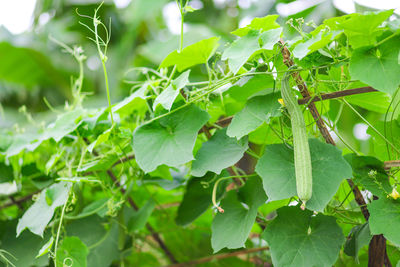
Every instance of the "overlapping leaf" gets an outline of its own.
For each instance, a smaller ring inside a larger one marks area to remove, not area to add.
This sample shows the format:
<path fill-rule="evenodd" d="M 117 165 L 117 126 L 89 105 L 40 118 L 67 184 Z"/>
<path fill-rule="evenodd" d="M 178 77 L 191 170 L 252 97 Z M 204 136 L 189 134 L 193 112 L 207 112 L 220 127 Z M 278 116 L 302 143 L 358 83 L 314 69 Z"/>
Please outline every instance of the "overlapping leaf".
<path fill-rule="evenodd" d="M 306 207 L 311 210 L 322 211 L 327 204 L 337 191 L 343 179 L 350 178 L 352 174 L 351 168 L 341 155 L 341 151 L 331 145 L 323 143 L 316 139 L 309 139 L 312 164 L 312 197 L 307 203 Z M 296 179 L 295 175 L 293 151 L 284 144 L 276 144 L 267 146 L 263 156 L 259 160 L 256 167 L 256 171 L 262 179 L 264 189 L 268 196 L 272 200 L 276 200 L 289 198 L 296 195 Z"/>
<path fill-rule="evenodd" d="M 57 207 L 64 205 L 68 198 L 70 189 L 70 184 L 65 182 L 61 182 L 51 186 L 42 192 L 39 197 L 37 201 L 27 210 L 19 221 L 17 227 L 17 237 L 27 228 L 33 233 L 40 236 L 43 236 L 43 233 L 47 225 L 53 217 L 54 212 Z"/>
<path fill-rule="evenodd" d="M 349 163 L 352 167 L 355 182 L 361 184 L 364 188 L 368 190 L 372 193 L 377 196 L 385 197 L 390 193 L 392 189 L 389 180 L 388 176 L 384 168 L 384 163 L 375 158 L 367 156 L 358 156 L 355 154 L 348 154 L 344 157 Z"/>
<path fill-rule="evenodd" d="M 278 215 L 268 226 L 262 236 L 268 243 L 270 247 L 273 265 L 279 267 L 305 267 L 314 266 L 329 267 L 333 265 L 338 257 L 342 245 L 345 240 L 341 229 L 337 224 L 334 217 L 326 216 L 320 213 L 313 217 L 313 212 L 307 210 L 303 211 L 297 207 L 283 207 L 277 211 Z"/>
<path fill-rule="evenodd" d="M 194 44 L 187 46 L 183 50 L 179 52 L 176 50 L 171 53 L 164 59 L 160 65 L 160 68 L 162 68 L 176 65 L 179 72 L 184 70 L 195 65 L 207 63 L 209 59 L 214 53 L 219 46 L 218 42 L 220 38 L 218 37 L 213 37 L 208 39 L 202 40 Z"/>
<path fill-rule="evenodd" d="M 60 246 L 57 251 L 57 259 L 56 257 L 57 266 L 63 266 L 67 265 L 74 266 L 83 266 L 81 267 L 87 266 L 87 256 L 89 251 L 86 245 L 77 237 L 67 237 L 63 239 L 63 240 Z"/>
<path fill-rule="evenodd" d="M 226 135 L 226 129 L 218 131 L 213 135 L 209 141 L 205 142 L 197 153 L 196 158 L 193 162 L 192 167 L 192 175 L 199 177 L 205 175 L 207 171 L 211 171 L 215 173 L 220 174 L 223 169 L 233 165 L 241 159 L 245 151 L 248 149 L 248 144 L 247 139 L 244 138 L 238 141 L 236 138 L 233 138 Z"/>
<path fill-rule="evenodd" d="M 370 229 L 372 234 L 375 235 L 383 234 L 388 240 L 397 246 L 400 246 L 400 230 L 399 232 L 400 224 L 400 201 L 398 200 L 389 199 L 385 197 L 382 197 L 378 200 L 374 200 L 368 205 L 368 209 L 370 213 L 369 222 Z"/>
<path fill-rule="evenodd" d="M 353 79 L 358 79 L 380 91 L 393 95 L 400 84 L 400 65 L 398 62 L 398 56 L 400 48 L 400 39 L 398 36 L 397 38 L 393 38 L 385 42 L 377 47 L 371 46 L 362 47 L 354 51 L 351 58 L 349 70 Z"/>
<path fill-rule="evenodd" d="M 186 85 L 189 81 L 188 78 L 190 73 L 190 69 L 182 74 L 174 80 L 171 83 L 164 91 L 162 91 L 160 95 L 158 95 L 153 104 L 153 109 L 155 110 L 158 104 L 161 104 L 166 110 L 170 110 L 174 101 L 178 95 L 180 90 L 181 89 L 186 86 Z"/>
<path fill-rule="evenodd" d="M 255 96 L 251 98 L 247 101 L 246 106 L 238 113 L 233 117 L 232 121 L 228 127 L 227 132 L 227 136 L 235 137 L 239 139 L 248 134 L 256 129 L 265 122 L 265 123 L 269 123 L 270 117 L 277 117 L 281 115 L 280 108 L 281 106 L 278 101 L 280 97 L 280 93 L 269 93 L 271 94 L 259 95 Z"/>
<path fill-rule="evenodd" d="M 240 190 L 238 194 L 233 190 L 229 191 L 226 196 L 221 202 L 221 207 L 226 211 L 223 213 L 218 213 L 215 217 L 212 224 L 212 237 L 211 241 L 214 252 L 217 252 L 225 247 L 232 249 L 243 247 L 247 239 L 256 218 L 258 207 L 262 205 L 268 199 L 262 189 L 261 182 L 258 177 L 253 177 L 246 181 L 246 185 Z"/>
<path fill-rule="evenodd" d="M 209 118 L 208 114 L 194 105 L 190 105 L 171 114 L 150 123 L 143 125 L 136 129 L 133 135 L 133 148 L 135 152 L 136 160 L 140 167 L 146 172 L 150 172 L 154 170 L 159 166 L 163 164 L 176 167 L 194 159 L 193 154 L 193 148 L 199 129 L 206 123 Z"/>

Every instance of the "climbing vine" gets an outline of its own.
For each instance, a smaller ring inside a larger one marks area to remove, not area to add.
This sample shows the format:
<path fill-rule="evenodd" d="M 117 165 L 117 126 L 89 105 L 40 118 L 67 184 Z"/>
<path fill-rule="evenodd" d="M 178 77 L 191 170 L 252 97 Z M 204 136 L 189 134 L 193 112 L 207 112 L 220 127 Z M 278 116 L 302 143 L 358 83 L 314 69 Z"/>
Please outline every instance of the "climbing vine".
<path fill-rule="evenodd" d="M 79 45 L 71 47 L 59 39 L 52 38 L 57 45 L 76 59 L 80 73 L 71 84 L 72 100 L 61 110 L 54 110 L 57 119 L 45 126 L 31 119 L 29 129 L 16 128 L 0 131 L 0 191 L 11 188 L 1 200 L 0 261 L 7 266 L 163 266 L 188 266 L 192 264 L 214 266 L 253 266 L 259 262 L 270 263 L 274 266 L 352 266 L 358 263 L 374 266 L 390 266 L 399 262 L 400 256 L 398 175 L 400 147 L 398 97 L 400 81 L 400 32 L 398 19 L 392 20 L 393 10 L 352 14 L 328 19 L 306 32 L 304 19 L 290 19 L 284 26 L 277 23 L 278 15 L 255 18 L 246 26 L 233 31 L 233 42 L 217 36 L 183 46 L 183 26 L 185 14 L 195 11 L 184 1 L 177 1 L 182 19 L 178 49 L 168 54 L 156 68 L 143 67 L 128 70 L 135 73 L 135 79 L 125 78 L 123 82 L 131 86 L 130 95 L 115 103 L 110 97 L 107 47 L 111 37 L 110 28 L 98 15 L 101 5 L 91 14 L 76 13 L 82 18 L 91 18 L 92 24 L 80 23 L 89 30 L 102 65 L 107 96 L 103 107 L 91 108 L 85 101 L 91 97 L 83 93 L 84 79 L 83 64 L 87 56 Z M 368 154 L 353 145 L 342 132 L 341 118 L 350 112 L 367 126 L 371 145 Z M 299 179 L 296 171 L 309 150 L 311 164 Z M 298 31 L 298 36 L 290 39 L 286 36 L 286 28 Z M 281 99 L 281 90 L 296 96 L 290 101 Z M 307 186 L 300 189 L 295 180 L 303 179 Z M 293 147 L 308 142 L 307 151 Z M 297 131 L 299 124 L 303 126 L 299 142 Z M 366 111 L 374 113 L 373 119 L 364 116 Z M 203 76 L 193 75 L 194 70 L 202 72 Z"/>

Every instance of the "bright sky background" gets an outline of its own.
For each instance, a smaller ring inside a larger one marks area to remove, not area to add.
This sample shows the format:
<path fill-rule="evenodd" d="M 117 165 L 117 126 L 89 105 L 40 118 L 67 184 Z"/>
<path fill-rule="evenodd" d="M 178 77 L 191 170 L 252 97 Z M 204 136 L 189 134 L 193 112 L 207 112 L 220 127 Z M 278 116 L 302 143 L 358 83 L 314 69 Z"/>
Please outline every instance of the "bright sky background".
<path fill-rule="evenodd" d="M 35 6 L 36 0 L 0 0 L 0 25 L 4 25 L 11 33 L 18 34 L 28 30 L 32 24 L 32 16 Z M 382 9 L 398 9 L 394 12 L 400 14 L 400 0 L 333 0 L 336 7 L 346 13 L 351 13 L 355 11 L 354 1 L 362 5 Z M 288 4 L 277 4 L 277 9 L 279 13 L 286 16 L 300 11 L 324 0 L 298 0 Z M 174 34 L 176 23 L 179 27 L 179 16 L 172 5 L 167 4 L 163 14 L 169 28 Z M 262 0 L 237 0 L 241 8 L 249 8 L 252 2 L 260 1 Z M 127 6 L 131 0 L 113 0 L 118 8 L 123 8 Z M 227 0 L 214 0 L 214 3 L 218 6 L 224 6 Z M 199 4 L 200 0 L 194 0 L 192 6 L 197 5 L 197 8 L 201 7 Z M 43 23 L 48 20 L 45 14 Z M 170 2 L 175 3 L 175 1 Z"/>

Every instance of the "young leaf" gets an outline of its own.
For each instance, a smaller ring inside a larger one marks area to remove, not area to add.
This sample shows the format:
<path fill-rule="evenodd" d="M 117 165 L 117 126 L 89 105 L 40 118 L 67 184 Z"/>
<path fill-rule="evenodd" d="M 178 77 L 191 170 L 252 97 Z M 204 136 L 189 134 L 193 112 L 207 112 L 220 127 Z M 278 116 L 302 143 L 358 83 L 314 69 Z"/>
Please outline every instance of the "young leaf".
<path fill-rule="evenodd" d="M 54 184 L 42 192 L 39 197 L 37 201 L 27 210 L 19 221 L 17 227 L 17 237 L 27 228 L 33 233 L 43 237 L 43 233 L 47 225 L 50 221 L 53 216 L 55 209 L 60 206 L 64 205 L 68 198 L 70 189 L 70 184 L 65 182 L 59 182 L 61 183 Z M 51 202 L 50 206 L 47 202 L 50 200 L 46 201 L 46 197 L 52 196 Z"/>
<path fill-rule="evenodd" d="M 323 143 L 316 139 L 310 139 L 309 141 L 312 164 L 312 172 L 313 184 L 312 182 L 313 193 L 311 198 L 307 203 L 306 207 L 311 210 L 322 211 L 326 205 L 331 199 L 337 191 L 342 180 L 352 176 L 352 172 L 351 168 L 341 155 L 341 151 L 331 145 Z M 274 144 L 266 147 L 264 154 L 259 160 L 256 166 L 256 171 L 261 177 L 263 181 L 263 187 L 270 200 L 277 200 L 289 198 L 296 195 L 296 182 L 294 166 L 293 150 L 289 148 L 284 144 Z"/>
<path fill-rule="evenodd" d="M 180 52 L 176 50 L 171 53 L 164 59 L 160 65 L 160 68 L 163 68 L 176 65 L 179 72 L 184 70 L 195 65 L 207 63 L 209 59 L 214 53 L 219 46 L 218 42 L 220 38 L 218 37 L 213 37 L 208 39 L 202 40 L 194 44 L 190 45 L 186 47 Z"/>
<path fill-rule="evenodd" d="M 212 246 L 215 253 L 225 247 L 232 249 L 243 247 L 247 239 L 256 218 L 258 207 L 265 203 L 267 198 L 263 190 L 262 191 L 261 180 L 257 177 L 252 177 L 247 180 L 245 186 L 241 188 L 238 194 L 233 190 L 229 191 L 226 196 L 221 202 L 221 206 L 226 212 L 216 214 L 212 224 Z"/>
<path fill-rule="evenodd" d="M 238 141 L 236 138 L 227 137 L 225 128 L 216 132 L 211 138 L 211 139 L 204 143 L 198 152 L 192 165 L 192 175 L 199 177 L 205 175 L 207 171 L 211 171 L 215 173 L 220 174 L 222 170 L 228 167 L 233 165 L 241 159 L 245 151 L 248 149 L 248 143 L 246 137 Z"/>
<path fill-rule="evenodd" d="M 303 211 L 298 207 L 283 207 L 277 211 L 278 215 L 268 226 L 261 237 L 266 240 L 270 246 L 272 261 L 275 267 L 305 267 L 314 266 L 329 267 L 333 265 L 338 257 L 342 245 L 345 240 L 341 229 L 337 224 L 334 217 L 327 216 L 320 214 L 313 216 L 313 212 L 307 210 Z"/>
<path fill-rule="evenodd" d="M 138 165 L 146 172 L 150 172 L 156 169 L 160 165 L 164 164 L 168 166 L 176 167 L 194 159 L 192 153 L 198 131 L 209 120 L 209 115 L 204 111 L 194 105 L 190 105 L 156 121 L 143 125 L 136 129 L 133 135 L 133 147 Z"/>

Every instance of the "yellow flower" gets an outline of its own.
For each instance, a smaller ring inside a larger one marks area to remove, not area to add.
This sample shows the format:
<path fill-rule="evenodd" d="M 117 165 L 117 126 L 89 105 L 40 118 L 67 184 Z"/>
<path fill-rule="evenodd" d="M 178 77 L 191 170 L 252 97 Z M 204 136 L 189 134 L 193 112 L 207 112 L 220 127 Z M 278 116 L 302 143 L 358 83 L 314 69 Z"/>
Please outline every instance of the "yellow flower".
<path fill-rule="evenodd" d="M 397 191 L 396 188 L 393 188 L 392 193 L 389 194 L 389 196 L 396 200 L 397 199 L 400 197 L 400 195 Z"/>
<path fill-rule="evenodd" d="M 285 104 L 282 98 L 279 98 L 278 101 L 282 106 L 285 106 Z"/>

